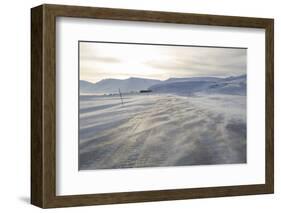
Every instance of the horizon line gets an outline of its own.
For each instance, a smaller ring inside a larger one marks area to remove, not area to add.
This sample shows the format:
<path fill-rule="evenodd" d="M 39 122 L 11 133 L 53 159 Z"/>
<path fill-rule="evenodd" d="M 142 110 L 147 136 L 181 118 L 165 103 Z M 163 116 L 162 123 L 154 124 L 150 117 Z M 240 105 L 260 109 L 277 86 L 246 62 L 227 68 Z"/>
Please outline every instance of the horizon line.
<path fill-rule="evenodd" d="M 79 81 L 86 81 L 94 84 L 100 82 L 104 80 L 128 80 L 133 78 L 140 79 L 152 80 L 161 81 L 163 82 L 168 80 L 171 79 L 176 79 L 193 78 L 218 78 L 222 79 L 231 77 L 235 77 L 247 75 L 247 73 L 239 75 L 222 76 L 197 76 L 189 77 L 191 76 L 185 77 L 171 77 L 164 80 L 151 78 L 135 77 L 130 77 L 122 79 L 116 78 L 105 78 L 95 82 L 89 81 L 91 80 L 87 80 L 81 79 L 79 77 Z"/>

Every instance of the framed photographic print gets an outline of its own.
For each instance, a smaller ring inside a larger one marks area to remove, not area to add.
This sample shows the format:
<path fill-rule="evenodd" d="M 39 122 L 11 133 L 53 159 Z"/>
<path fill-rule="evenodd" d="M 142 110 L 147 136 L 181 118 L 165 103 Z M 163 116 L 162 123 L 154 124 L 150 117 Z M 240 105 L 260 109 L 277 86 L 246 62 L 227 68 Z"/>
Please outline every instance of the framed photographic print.
<path fill-rule="evenodd" d="M 274 185 L 274 26 L 273 19 L 192 14 L 58 5 L 42 5 L 31 9 L 31 110 L 32 114 L 31 121 L 31 204 L 44 208 L 155 201 L 274 193 Z"/>

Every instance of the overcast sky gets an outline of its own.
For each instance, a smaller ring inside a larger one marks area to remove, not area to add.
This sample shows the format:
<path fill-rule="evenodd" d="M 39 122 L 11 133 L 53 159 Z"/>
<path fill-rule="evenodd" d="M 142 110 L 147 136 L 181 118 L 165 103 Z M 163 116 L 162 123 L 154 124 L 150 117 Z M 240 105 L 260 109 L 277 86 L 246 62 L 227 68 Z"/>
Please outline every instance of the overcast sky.
<path fill-rule="evenodd" d="M 247 58 L 246 54 L 246 49 L 223 48 L 176 46 L 152 45 L 124 44 L 110 43 L 80 42 L 80 80 L 86 80 L 94 83 L 107 78 L 124 79 L 132 77 L 136 77 L 145 78 L 165 80 L 172 77 L 179 78 L 184 77 L 207 76 L 214 76 L 218 77 L 231 76 L 246 74 L 246 62 Z"/>

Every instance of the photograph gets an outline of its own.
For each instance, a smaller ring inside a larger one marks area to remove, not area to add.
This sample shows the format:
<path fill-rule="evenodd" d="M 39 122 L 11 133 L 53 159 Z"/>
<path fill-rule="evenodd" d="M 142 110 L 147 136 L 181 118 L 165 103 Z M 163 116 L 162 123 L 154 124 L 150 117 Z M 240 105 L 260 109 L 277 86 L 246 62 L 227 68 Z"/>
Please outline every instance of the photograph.
<path fill-rule="evenodd" d="M 102 41 L 78 41 L 78 67 L 79 71 L 78 102 L 78 163 L 79 171 L 84 170 L 113 169 L 159 167 L 200 166 L 230 164 L 247 164 L 247 48 L 243 47 L 202 46 L 196 45 L 112 42 Z"/>
<path fill-rule="evenodd" d="M 211 13 L 190 13 L 184 10 L 179 12 L 168 7 L 163 10 L 132 7 L 105 7 L 47 4 L 43 4 L 31 8 L 30 30 L 30 103 L 30 170 L 30 204 L 42 208 L 51 208 L 149 202 L 269 194 L 274 194 L 274 99 L 274 37 L 275 21 L 273 17 L 255 15 L 245 16 L 241 13 L 220 15 L 216 11 L 216 6 L 211 7 Z"/>

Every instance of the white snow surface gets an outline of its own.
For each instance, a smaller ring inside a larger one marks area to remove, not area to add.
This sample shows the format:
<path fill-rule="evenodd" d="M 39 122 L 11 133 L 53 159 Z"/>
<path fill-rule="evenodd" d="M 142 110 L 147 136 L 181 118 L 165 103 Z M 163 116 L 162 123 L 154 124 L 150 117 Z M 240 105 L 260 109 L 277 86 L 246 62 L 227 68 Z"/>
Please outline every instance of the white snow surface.
<path fill-rule="evenodd" d="M 246 163 L 246 96 L 242 95 L 198 93 L 186 96 L 173 93 L 149 93 L 145 94 L 124 94 L 122 105 L 119 95 L 108 96 L 80 95 L 80 110 L 79 151 L 79 170 L 126 168 L 172 166 L 227 164 Z"/>

